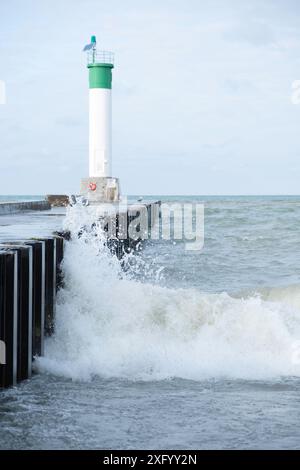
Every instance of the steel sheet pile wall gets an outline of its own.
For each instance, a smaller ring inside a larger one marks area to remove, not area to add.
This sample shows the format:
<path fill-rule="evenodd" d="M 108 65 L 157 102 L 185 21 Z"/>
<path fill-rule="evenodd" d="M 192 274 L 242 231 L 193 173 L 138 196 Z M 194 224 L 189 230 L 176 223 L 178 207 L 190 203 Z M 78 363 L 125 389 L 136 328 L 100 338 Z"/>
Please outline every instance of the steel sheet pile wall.
<path fill-rule="evenodd" d="M 32 363 L 34 356 L 43 355 L 44 351 L 44 339 L 46 334 L 50 335 L 53 331 L 55 312 L 55 300 L 57 288 L 62 282 L 60 267 L 63 256 L 63 237 L 50 237 L 49 238 L 2 243 L 0 247 L 0 388 L 15 385 L 22 380 L 30 378 L 32 373 Z"/>
<path fill-rule="evenodd" d="M 108 238 L 107 244 L 112 253 L 113 253 L 120 259 L 127 253 L 137 250 L 141 247 L 141 242 L 146 239 L 152 234 L 153 236 L 153 230 L 157 230 L 159 226 L 160 209 L 161 203 L 159 200 L 154 202 L 133 204 L 129 206 L 127 210 L 123 212 L 119 212 L 115 215 L 111 216 L 110 224 L 115 227 L 116 237 L 114 238 Z M 142 214 L 143 213 L 147 222 L 147 233 L 137 232 L 134 239 L 129 232 L 130 224 Z M 103 229 L 108 232 L 108 223 Z"/>

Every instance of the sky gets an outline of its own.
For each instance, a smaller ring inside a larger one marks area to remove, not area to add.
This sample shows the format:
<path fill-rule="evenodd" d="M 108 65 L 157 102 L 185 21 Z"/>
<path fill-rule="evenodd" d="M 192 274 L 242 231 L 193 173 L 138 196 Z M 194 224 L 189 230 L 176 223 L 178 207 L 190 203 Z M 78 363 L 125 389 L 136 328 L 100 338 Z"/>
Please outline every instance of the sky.
<path fill-rule="evenodd" d="M 300 79 L 300 2 L 296 0 L 122 0 L 0 0 L 0 82 L 5 83 L 6 97 L 5 104 L 0 104 L 0 194 L 62 194 L 78 193 L 81 178 L 88 176 L 88 77 L 85 54 L 81 50 L 92 34 L 96 34 L 99 48 L 115 52 L 113 76 L 113 176 L 119 177 L 123 194 L 173 195 L 300 194 L 300 100 L 292 99 L 293 83 Z"/>

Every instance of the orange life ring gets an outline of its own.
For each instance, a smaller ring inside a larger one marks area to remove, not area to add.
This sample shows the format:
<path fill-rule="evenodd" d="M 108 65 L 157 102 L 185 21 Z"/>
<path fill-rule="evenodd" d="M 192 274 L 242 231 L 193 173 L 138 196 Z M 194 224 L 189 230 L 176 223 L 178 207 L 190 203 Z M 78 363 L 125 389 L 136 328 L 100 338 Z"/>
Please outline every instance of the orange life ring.
<path fill-rule="evenodd" d="M 91 182 L 89 185 L 89 189 L 92 191 L 94 191 L 98 188 L 97 187 L 96 183 Z"/>

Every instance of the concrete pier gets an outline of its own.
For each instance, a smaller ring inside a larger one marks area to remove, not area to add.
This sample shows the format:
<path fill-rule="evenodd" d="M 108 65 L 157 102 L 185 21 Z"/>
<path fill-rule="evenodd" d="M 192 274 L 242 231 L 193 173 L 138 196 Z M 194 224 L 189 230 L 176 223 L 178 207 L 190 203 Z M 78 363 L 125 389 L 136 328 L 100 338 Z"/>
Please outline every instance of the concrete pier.
<path fill-rule="evenodd" d="M 25 211 L 39 211 L 50 210 L 51 206 L 49 202 L 45 200 L 40 200 L 38 201 L 32 201 L 10 202 L 0 202 L 0 215 L 11 214 L 12 214 Z"/>

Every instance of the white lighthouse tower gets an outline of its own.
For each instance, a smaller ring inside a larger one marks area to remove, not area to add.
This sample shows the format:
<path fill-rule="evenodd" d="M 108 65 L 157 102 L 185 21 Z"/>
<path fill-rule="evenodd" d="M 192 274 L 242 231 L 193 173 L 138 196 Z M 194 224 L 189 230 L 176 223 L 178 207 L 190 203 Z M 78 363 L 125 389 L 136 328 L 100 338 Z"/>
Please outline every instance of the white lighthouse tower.
<path fill-rule="evenodd" d="M 97 49 L 96 37 L 92 35 L 91 42 L 84 49 L 87 53 L 87 65 L 89 72 L 89 177 L 82 180 L 81 185 L 81 194 L 87 197 L 90 202 L 113 202 L 119 200 L 119 183 L 117 178 L 112 177 L 112 100 L 111 96 L 112 92 L 112 70 L 114 67 L 114 58 L 113 53 Z"/>

